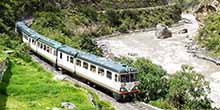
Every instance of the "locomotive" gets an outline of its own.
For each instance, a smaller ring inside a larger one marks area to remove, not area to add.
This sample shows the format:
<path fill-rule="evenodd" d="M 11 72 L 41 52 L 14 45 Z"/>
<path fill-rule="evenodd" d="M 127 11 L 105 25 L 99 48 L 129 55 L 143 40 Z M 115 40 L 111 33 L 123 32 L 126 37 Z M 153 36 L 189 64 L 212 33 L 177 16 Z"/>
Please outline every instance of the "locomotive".
<path fill-rule="evenodd" d="M 126 97 L 135 96 L 138 92 L 139 94 L 138 83 L 139 83 L 136 79 L 137 71 L 135 68 L 124 65 L 108 59 L 91 54 L 68 46 L 58 42 L 50 39 L 38 33 L 32 29 L 27 26 L 24 22 L 21 21 L 16 23 L 16 26 L 15 31 L 21 34 L 22 36 L 22 41 L 29 46 L 32 51 L 37 54 L 59 67 L 79 76 L 86 80 L 87 80 L 96 84 L 112 92 L 114 98 L 117 100 L 122 100 L 126 98 Z"/>

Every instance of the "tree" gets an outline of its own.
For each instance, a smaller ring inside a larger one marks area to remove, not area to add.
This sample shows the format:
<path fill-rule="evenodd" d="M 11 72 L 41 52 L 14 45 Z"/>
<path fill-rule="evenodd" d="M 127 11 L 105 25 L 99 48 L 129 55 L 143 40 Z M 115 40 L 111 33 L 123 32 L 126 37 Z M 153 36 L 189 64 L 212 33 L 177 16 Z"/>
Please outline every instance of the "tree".
<path fill-rule="evenodd" d="M 177 109 L 211 109 L 211 102 L 212 102 L 208 97 L 209 92 L 210 94 L 210 89 L 209 84 L 205 79 L 203 75 L 200 74 L 193 71 L 193 67 L 185 65 L 183 65 L 182 68 L 182 70 L 177 72 L 176 74 L 171 77 L 168 84 L 169 84 L 168 96 L 167 97 L 169 102 L 174 105 Z"/>
<path fill-rule="evenodd" d="M 142 97 L 145 102 L 147 102 L 151 100 L 155 100 L 157 99 L 165 96 L 167 92 L 167 81 L 165 77 L 165 76 L 167 73 L 166 72 L 162 67 L 152 63 L 151 61 L 144 58 L 140 58 L 136 60 L 133 65 L 138 71 L 139 74 L 138 75 L 137 79 L 140 81 L 139 88 L 142 92 L 140 93 L 140 97 Z"/>
<path fill-rule="evenodd" d="M 135 61 L 128 58 L 122 58 L 120 59 L 122 63 L 127 64 L 136 68 L 138 72 L 137 79 L 139 82 L 140 80 L 139 88 L 141 91 L 141 93 L 139 95 L 139 99 L 144 101 L 147 102 L 151 100 L 155 100 L 166 96 L 167 92 L 167 81 L 165 77 L 165 76 L 167 73 L 162 67 L 152 63 L 150 60 L 143 58 L 139 58 L 136 60 Z"/>
<path fill-rule="evenodd" d="M 85 50 L 86 51 L 97 55 L 100 56 L 102 55 L 102 51 L 101 48 L 100 48 L 97 46 L 95 41 L 88 37 L 82 37 L 79 42 L 79 46 L 81 50 Z"/>
<path fill-rule="evenodd" d="M 119 26 L 121 23 L 119 15 L 116 13 L 116 11 L 109 9 L 110 10 L 106 10 L 106 16 L 110 24 L 110 25 L 114 27 L 115 26 Z"/>

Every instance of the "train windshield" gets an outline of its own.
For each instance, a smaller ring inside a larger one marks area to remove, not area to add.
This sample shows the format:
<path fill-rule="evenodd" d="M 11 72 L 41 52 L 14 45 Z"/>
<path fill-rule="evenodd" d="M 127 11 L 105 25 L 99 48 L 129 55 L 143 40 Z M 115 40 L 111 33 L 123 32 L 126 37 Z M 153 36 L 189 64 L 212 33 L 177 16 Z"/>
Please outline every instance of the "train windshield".
<path fill-rule="evenodd" d="M 127 75 L 122 75 L 120 76 L 121 82 L 132 82 L 136 81 L 136 74 L 125 74 Z"/>

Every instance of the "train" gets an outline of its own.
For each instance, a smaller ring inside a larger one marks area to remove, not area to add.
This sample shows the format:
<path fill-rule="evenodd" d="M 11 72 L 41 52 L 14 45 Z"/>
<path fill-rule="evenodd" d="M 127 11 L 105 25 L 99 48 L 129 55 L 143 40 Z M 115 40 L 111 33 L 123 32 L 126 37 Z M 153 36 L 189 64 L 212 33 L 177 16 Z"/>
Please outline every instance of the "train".
<path fill-rule="evenodd" d="M 138 73 L 136 69 L 132 67 L 128 67 L 128 66 L 111 60 L 106 58 L 97 56 L 93 54 L 82 51 L 78 49 L 73 48 L 61 43 L 54 40 L 48 38 L 40 34 L 32 29 L 28 26 L 22 21 L 18 21 L 20 22 L 16 22 L 16 24 L 15 31 L 21 35 L 22 37 L 22 42 L 24 42 L 31 50 L 32 51 L 50 62 L 58 67 L 68 71 L 72 74 L 74 74 L 80 77 L 106 89 L 110 91 L 115 99 L 118 100 L 123 100 L 128 97 L 135 97 L 140 91 L 138 87 L 139 82 L 136 79 L 137 73 Z"/>

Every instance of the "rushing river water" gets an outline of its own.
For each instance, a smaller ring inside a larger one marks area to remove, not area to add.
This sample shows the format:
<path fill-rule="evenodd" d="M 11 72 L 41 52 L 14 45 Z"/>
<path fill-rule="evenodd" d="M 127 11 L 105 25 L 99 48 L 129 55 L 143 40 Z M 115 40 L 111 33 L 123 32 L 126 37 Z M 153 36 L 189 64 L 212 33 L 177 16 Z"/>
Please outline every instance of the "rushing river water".
<path fill-rule="evenodd" d="M 182 17 L 190 20 L 192 22 L 187 24 L 186 24 L 176 27 L 172 27 L 171 29 L 173 33 L 173 37 L 166 39 L 157 39 L 155 35 L 155 31 L 142 32 L 123 35 L 121 35 L 114 37 L 109 38 L 98 41 L 99 44 L 106 44 L 109 50 L 116 56 L 128 56 L 132 54 L 137 56 L 129 56 L 132 57 L 144 57 L 150 59 L 155 63 L 160 65 L 165 69 L 169 72 L 168 73 L 172 74 L 181 69 L 181 65 L 183 64 L 187 64 L 193 66 L 196 71 L 199 72 L 204 75 L 206 79 L 210 81 L 211 91 L 210 97 L 214 101 L 213 106 L 220 106 L 220 66 L 215 65 L 214 63 L 210 62 L 194 57 L 193 56 L 192 54 L 187 52 L 187 50 L 186 45 L 190 38 L 193 39 L 193 38 L 196 34 L 199 28 L 199 26 L 193 15 L 189 14 L 183 14 Z M 180 34 L 178 33 L 181 29 L 185 29 L 184 28 L 188 29 L 188 33 L 184 34 Z M 188 38 L 185 36 L 189 36 Z"/>

